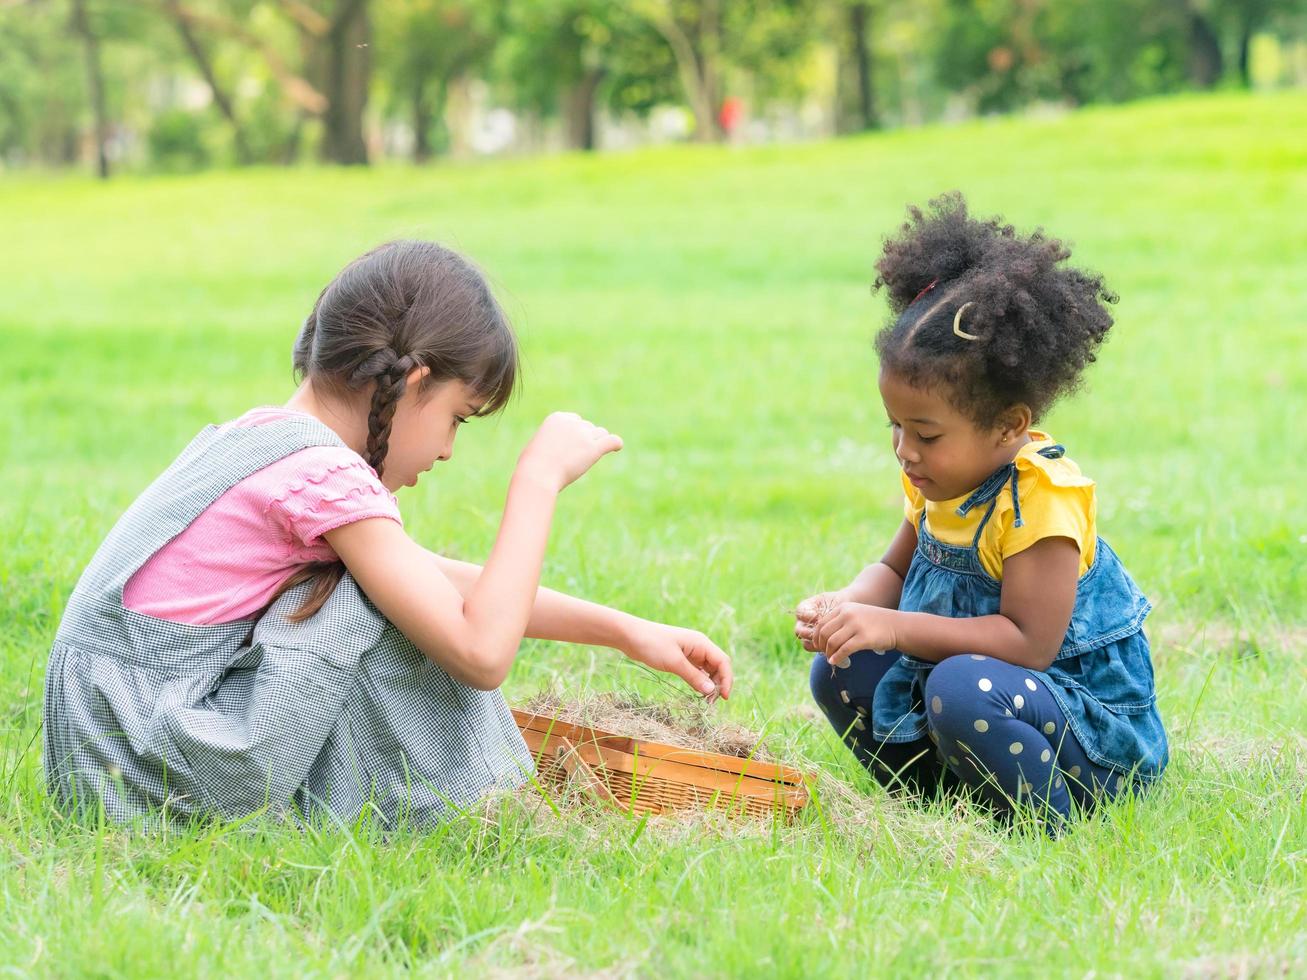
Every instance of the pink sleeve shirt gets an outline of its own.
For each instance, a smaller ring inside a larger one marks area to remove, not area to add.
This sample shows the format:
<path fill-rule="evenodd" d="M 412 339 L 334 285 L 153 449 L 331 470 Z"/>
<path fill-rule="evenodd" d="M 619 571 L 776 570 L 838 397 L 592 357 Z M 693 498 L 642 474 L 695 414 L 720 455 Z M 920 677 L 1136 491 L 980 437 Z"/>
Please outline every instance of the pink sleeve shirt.
<path fill-rule="evenodd" d="M 337 560 L 323 533 L 365 518 L 382 517 L 402 523 L 397 501 L 362 457 L 346 447 L 323 446 L 300 450 L 240 481 L 211 505 L 179 535 L 148 559 L 127 583 L 123 596 L 124 606 L 140 613 L 173 621 L 199 625 L 223 623 L 252 618 L 265 607 L 288 578 L 307 563 Z M 256 425 L 294 414 L 283 408 L 255 408 L 227 426 Z"/>

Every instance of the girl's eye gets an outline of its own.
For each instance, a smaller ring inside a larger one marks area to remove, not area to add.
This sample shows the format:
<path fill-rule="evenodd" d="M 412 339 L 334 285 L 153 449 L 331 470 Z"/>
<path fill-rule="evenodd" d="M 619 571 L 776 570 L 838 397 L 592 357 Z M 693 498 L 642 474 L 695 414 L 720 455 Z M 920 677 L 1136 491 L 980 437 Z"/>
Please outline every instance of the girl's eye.
<path fill-rule="evenodd" d="M 939 435 L 928 437 L 920 436 L 919 440 L 924 443 L 932 443 L 938 439 Z"/>

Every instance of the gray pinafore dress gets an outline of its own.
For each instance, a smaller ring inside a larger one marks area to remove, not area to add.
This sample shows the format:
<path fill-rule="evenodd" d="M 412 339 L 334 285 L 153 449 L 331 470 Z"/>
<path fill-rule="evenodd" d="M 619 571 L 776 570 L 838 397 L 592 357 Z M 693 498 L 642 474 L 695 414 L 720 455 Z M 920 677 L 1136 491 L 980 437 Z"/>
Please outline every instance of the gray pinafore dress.
<path fill-rule="evenodd" d="M 382 825 L 434 823 L 493 789 L 523 783 L 533 762 L 501 694 L 476 690 L 455 680 L 416 649 L 368 600 L 347 574 L 318 613 L 299 624 L 286 621 L 311 588 L 307 583 L 282 595 L 258 621 L 194 626 L 150 617 L 123 607 L 123 587 L 139 568 L 231 487 L 259 470 L 303 448 L 343 444 L 334 432 L 313 418 L 298 416 L 244 428 L 208 426 L 127 510 L 95 554 L 71 596 L 52 646 L 45 685 L 43 762 L 54 802 L 67 811 L 103 809 L 111 820 L 155 823 L 198 815 L 233 819 L 261 810 L 307 820 L 324 813 L 351 822 L 366 811 Z"/>

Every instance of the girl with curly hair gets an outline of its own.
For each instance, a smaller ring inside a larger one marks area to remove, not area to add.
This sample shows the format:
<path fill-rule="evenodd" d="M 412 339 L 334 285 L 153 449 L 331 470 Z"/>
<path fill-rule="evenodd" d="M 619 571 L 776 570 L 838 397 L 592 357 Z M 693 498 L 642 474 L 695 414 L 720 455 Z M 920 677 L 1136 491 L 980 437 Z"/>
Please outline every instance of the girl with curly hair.
<path fill-rule="evenodd" d="M 928 213 L 916 208 L 878 260 L 876 287 L 886 289 L 894 319 L 878 334 L 879 384 L 905 493 L 905 517 L 884 555 L 842 589 L 813 596 L 798 605 L 795 631 L 806 649 L 816 652 L 810 675 L 812 694 L 832 725 L 881 784 L 926 794 L 968 787 L 998 814 L 1032 811 L 1053 830 L 1072 814 L 1157 779 L 1168 761 L 1167 739 L 1158 713 L 1145 619 L 1151 607 L 1097 528 L 1095 486 L 1048 433 L 1031 427 L 1059 397 L 1075 389 L 1113 322 L 1105 305 L 1116 300 L 1097 275 L 1065 265 L 1070 250 L 1039 231 L 1023 236 L 998 219 L 977 220 L 957 193 L 933 200 Z"/>

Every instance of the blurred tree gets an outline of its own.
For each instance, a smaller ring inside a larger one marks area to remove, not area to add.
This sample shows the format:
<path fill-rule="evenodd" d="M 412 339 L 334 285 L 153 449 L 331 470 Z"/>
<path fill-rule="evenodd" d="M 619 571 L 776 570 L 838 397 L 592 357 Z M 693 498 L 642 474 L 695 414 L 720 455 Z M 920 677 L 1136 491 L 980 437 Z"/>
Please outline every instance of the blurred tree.
<path fill-rule="evenodd" d="M 1223 57 L 1218 34 L 1209 9 L 1212 5 L 1199 0 L 1172 0 L 1178 6 L 1178 13 L 1185 26 L 1189 42 L 1189 55 L 1188 59 L 1190 80 L 1197 88 L 1210 89 L 1220 80 L 1223 69 Z"/>
<path fill-rule="evenodd" d="M 512 106 L 542 118 L 561 115 L 568 147 L 589 151 L 597 146 L 596 113 L 602 86 L 629 37 L 629 21 L 615 0 L 511 0 L 499 62 L 499 75 L 507 90 L 507 100 Z"/>
<path fill-rule="evenodd" d="M 631 10 L 646 19 L 661 35 L 672 52 L 682 89 L 695 118 L 697 138 L 707 141 L 720 139 L 722 134 L 716 112 L 721 94 L 722 5 L 732 0 L 631 0 Z"/>
<path fill-rule="evenodd" d="M 920 16 L 930 5 L 919 1 L 911 10 L 893 0 L 826 0 L 820 12 L 819 35 L 828 38 L 836 56 L 835 111 L 837 128 L 841 131 L 861 131 L 877 128 L 882 122 L 881 94 L 877 76 L 886 70 L 877 55 L 879 35 L 911 22 L 913 16 Z"/>
<path fill-rule="evenodd" d="M 237 164 L 247 164 L 252 162 L 252 154 L 244 128 L 236 114 L 232 98 L 218 78 L 211 58 L 205 46 L 196 35 L 187 19 L 181 12 L 178 0 L 164 0 L 165 7 L 188 53 L 210 90 L 214 102 L 231 127 Z"/>
<path fill-rule="evenodd" d="M 371 25 L 369 0 L 270 0 L 272 7 L 290 20 L 300 34 L 304 80 L 321 96 L 320 114 L 324 125 L 320 156 L 328 162 L 351 165 L 368 163 L 367 145 L 364 136 L 364 119 L 372 80 Z"/>
<path fill-rule="evenodd" d="M 82 45 L 87 85 L 88 100 L 93 114 L 94 138 L 98 177 L 106 180 L 110 174 L 107 145 L 109 124 L 106 109 L 105 86 L 100 55 L 98 32 L 90 23 L 87 13 L 86 0 L 72 0 L 70 28 Z"/>
<path fill-rule="evenodd" d="M 49 2 L 12 8 L 0 17 L 0 91 L 0 157 L 10 161 L 38 160 L 64 166 L 77 162 L 79 147 L 79 118 L 86 103 L 86 86 L 79 46 L 68 25 L 68 10 L 62 5 Z"/>
<path fill-rule="evenodd" d="M 508 102 L 516 108 L 543 119 L 561 116 L 568 147 L 589 151 L 597 145 L 597 115 L 602 105 L 618 114 L 645 115 L 657 105 L 680 102 L 688 96 L 678 76 L 678 62 L 665 37 L 644 14 L 622 0 L 510 0 L 510 28 L 501 47 L 499 62 Z"/>
<path fill-rule="evenodd" d="M 1185 22 L 1178 21 L 1173 10 L 1149 0 L 1115 0 L 1110 4 L 1089 0 L 1070 0 L 1048 6 L 1040 22 L 1040 30 L 1051 61 L 1039 81 L 1044 86 L 1034 93 L 1035 97 L 1058 98 L 1076 105 L 1102 101 L 1115 101 L 1178 90 L 1186 86 L 1189 69 L 1188 40 Z"/>
<path fill-rule="evenodd" d="M 698 139 L 717 139 L 747 103 L 792 120 L 798 105 L 834 94 L 837 125 L 843 130 L 925 120 L 946 113 L 1006 111 L 1041 99 L 1080 104 L 1232 83 L 1251 84 L 1253 38 L 1264 34 L 1290 44 L 1307 32 L 1306 0 L 801 0 L 0 0 L 0 162 L 65 164 L 90 159 L 100 175 L 144 158 L 143 147 L 162 166 L 297 160 L 302 139 L 315 139 L 322 158 L 342 163 L 366 163 L 365 123 L 370 103 L 411 124 L 417 160 L 439 152 L 448 138 L 447 96 L 480 78 L 491 84 L 494 99 L 528 121 L 559 118 L 569 147 L 594 148 L 600 111 L 641 114 L 670 103 L 689 107 Z"/>
<path fill-rule="evenodd" d="M 306 0 L 266 0 L 269 7 L 292 24 L 298 35 L 300 69 L 293 68 L 274 41 L 246 26 L 260 0 L 218 0 L 203 8 L 197 0 L 152 0 L 174 18 L 191 27 L 236 40 L 260 55 L 285 93 L 306 114 L 323 119 L 323 135 L 319 153 L 325 161 L 347 165 L 368 163 L 363 121 L 372 80 L 370 0 L 323 0 L 316 4 Z"/>
<path fill-rule="evenodd" d="M 858 128 L 865 130 L 874 128 L 878 123 L 874 96 L 871 45 L 872 24 L 875 13 L 873 5 L 865 0 L 846 0 L 843 4 L 848 23 L 847 40 L 848 61 L 852 65 L 855 83 Z"/>
<path fill-rule="evenodd" d="M 434 149 L 443 149 L 448 138 L 443 117 L 450 83 L 487 65 L 504 20 L 501 3 L 482 0 L 381 0 L 378 9 L 378 67 L 391 86 L 391 109 L 406 109 L 414 135 L 413 156 L 418 163 L 429 159 Z"/>
<path fill-rule="evenodd" d="M 1079 104 L 1103 100 L 1118 100 L 1191 87 L 1210 88 L 1220 80 L 1223 63 L 1217 23 L 1205 0 L 983 0 L 948 0 L 948 11 L 935 55 L 936 79 L 946 90 L 968 94 L 980 111 L 1004 111 L 1035 100 L 1056 100 Z"/>
<path fill-rule="evenodd" d="M 816 0 L 628 0 L 627 9 L 646 20 L 664 40 L 674 58 L 678 79 L 695 118 L 697 139 L 708 141 L 719 140 L 723 134 L 718 114 L 725 92 L 725 77 L 730 68 L 741 68 L 765 82 L 771 81 L 806 50 L 816 18 Z"/>
<path fill-rule="evenodd" d="M 140 104 L 144 86 L 171 56 L 157 48 L 159 26 L 148 10 L 113 0 L 0 0 L 0 152 L 4 158 L 67 165 L 89 156 L 98 175 L 107 178 L 117 160 L 127 152 L 127 130 L 120 124 L 125 115 L 148 116 L 149 108 Z"/>
<path fill-rule="evenodd" d="M 1295 26 L 1299 33 L 1304 25 L 1295 22 L 1307 16 L 1307 0 L 1213 0 L 1213 17 L 1233 39 L 1238 80 L 1245 88 L 1251 86 L 1251 46 L 1253 38 L 1257 33 L 1277 28 L 1289 34 Z"/>
<path fill-rule="evenodd" d="M 151 159 L 158 168 L 165 170 L 196 170 L 210 163 L 210 156 L 206 145 L 203 121 L 199 113 L 174 108 L 159 113 L 153 118 L 147 136 Z"/>

